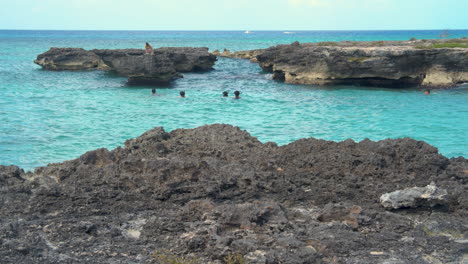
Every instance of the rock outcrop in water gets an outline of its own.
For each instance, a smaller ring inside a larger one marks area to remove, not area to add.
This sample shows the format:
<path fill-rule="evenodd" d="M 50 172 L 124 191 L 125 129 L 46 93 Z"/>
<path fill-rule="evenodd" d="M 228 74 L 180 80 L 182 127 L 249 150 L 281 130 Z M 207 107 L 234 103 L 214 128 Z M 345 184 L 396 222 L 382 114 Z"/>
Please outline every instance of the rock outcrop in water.
<path fill-rule="evenodd" d="M 113 150 L 101 149 L 88 152 L 76 159 L 39 168 L 32 173 L 25 173 L 16 166 L 0 166 L 0 257 L 3 263 L 155 263 L 169 255 L 160 250 L 165 249 L 188 260 L 197 257 L 200 263 L 220 263 L 231 252 L 238 252 L 250 263 L 463 263 L 467 261 L 468 191 L 468 161 L 462 157 L 448 159 L 437 153 L 437 149 L 423 142 L 407 138 L 374 142 L 367 140 L 357 143 L 349 139 L 340 143 L 305 138 L 279 148 L 275 143 L 263 144 L 246 132 L 228 125 L 210 125 L 192 129 L 178 129 L 169 133 L 160 128 L 153 129 Z M 447 191 L 443 205 L 394 210 L 383 208 L 379 200 L 382 194 L 412 187 L 423 187 L 433 183 Z"/>
<path fill-rule="evenodd" d="M 212 54 L 216 56 L 231 58 L 248 59 L 252 62 L 256 63 L 257 61 L 256 56 L 262 54 L 264 50 L 262 49 L 252 50 L 242 51 L 232 52 L 228 49 L 224 49 L 222 53 L 218 50 L 213 51 Z"/>
<path fill-rule="evenodd" d="M 101 50 L 97 49 L 88 51 L 80 48 L 52 48 L 48 51 L 39 55 L 34 62 L 47 70 L 86 70 L 95 69 L 100 70 L 113 71 L 122 76 L 128 77 L 129 84 L 163 84 L 183 76 L 179 73 L 187 72 L 211 70 L 216 60 L 216 56 L 209 53 L 207 48 L 182 48 L 160 48 L 155 50 L 153 55 L 145 55 L 144 50 L 138 49 L 121 49 L 111 50 L 107 49 Z"/>
<path fill-rule="evenodd" d="M 254 62 L 258 62 L 262 69 L 273 74 L 274 79 L 295 84 L 329 85 L 340 84 L 353 84 L 390 87 L 421 86 L 426 87 L 450 87 L 463 82 L 468 82 L 468 40 L 464 39 L 446 40 L 392 41 L 354 42 L 347 41 L 343 42 L 300 43 L 296 42 L 290 45 L 280 45 L 262 50 L 231 52 L 219 53 L 219 56 L 225 57 L 250 59 Z"/>

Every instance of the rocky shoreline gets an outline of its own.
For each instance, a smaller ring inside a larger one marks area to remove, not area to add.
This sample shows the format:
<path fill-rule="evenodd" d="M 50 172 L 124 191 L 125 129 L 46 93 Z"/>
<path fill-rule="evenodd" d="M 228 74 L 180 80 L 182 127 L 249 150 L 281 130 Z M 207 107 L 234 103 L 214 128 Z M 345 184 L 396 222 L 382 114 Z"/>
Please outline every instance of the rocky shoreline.
<path fill-rule="evenodd" d="M 141 49 L 118 49 L 114 50 L 106 49 L 95 49 L 90 51 L 79 48 L 52 48 L 48 51 L 39 55 L 34 62 L 46 70 L 53 70 L 57 71 L 70 70 L 100 70 L 111 71 L 128 78 L 128 83 L 131 85 L 135 84 L 154 85 L 166 84 L 178 78 L 182 77 L 181 73 L 185 72 L 204 71 L 212 70 L 217 57 L 208 52 L 208 48 L 196 48 L 183 47 L 179 48 L 160 48 L 154 50 L 154 55 L 147 54 Z"/>
<path fill-rule="evenodd" d="M 264 71 L 273 73 L 273 79 L 294 84 L 329 85 L 346 84 L 372 86 L 395 87 L 409 87 L 448 88 L 468 81 L 468 39 L 443 39 L 440 40 L 386 41 L 356 42 L 351 41 L 335 42 L 305 43 L 296 42 L 289 45 L 282 45 L 258 50 L 231 52 L 226 49 L 222 52 L 216 51 L 212 53 L 222 57 L 249 59 L 253 62 L 257 62 Z"/>
<path fill-rule="evenodd" d="M 183 263 L 226 263 L 226 258 L 242 259 L 250 263 L 465 263 L 468 259 L 467 245 L 468 241 L 468 161 L 463 157 L 449 159 L 439 154 L 437 149 L 423 142 L 407 138 L 356 142 L 350 140 L 335 142 L 313 139 L 302 139 L 281 147 L 272 142 L 263 144 L 246 132 L 229 125 L 208 125 L 193 129 L 178 129 L 168 133 L 161 128 L 155 128 L 113 150 L 101 149 L 88 152 L 77 159 L 49 165 L 27 173 L 15 166 L 0 166 L 0 255 L 3 263 L 170 263 L 163 260 L 178 258 Z"/>
<path fill-rule="evenodd" d="M 212 70 L 218 55 L 222 57 L 248 59 L 259 64 L 264 71 L 273 73 L 273 79 L 294 84 L 329 85 L 357 85 L 391 87 L 411 87 L 446 88 L 462 83 L 468 82 L 468 39 L 446 39 L 440 40 L 389 41 L 355 42 L 351 41 L 335 42 L 305 43 L 295 42 L 289 45 L 280 45 L 265 49 L 231 52 L 229 50 L 208 52 L 208 48 L 156 48 L 154 55 L 145 55 L 143 49 L 101 50 L 97 49 L 88 51 L 80 48 L 53 48 L 37 57 L 34 62 L 46 70 L 99 70 L 112 71 L 122 76 L 128 77 L 128 84 L 158 85 L 165 84 L 182 77 L 182 72 L 205 71 Z"/>

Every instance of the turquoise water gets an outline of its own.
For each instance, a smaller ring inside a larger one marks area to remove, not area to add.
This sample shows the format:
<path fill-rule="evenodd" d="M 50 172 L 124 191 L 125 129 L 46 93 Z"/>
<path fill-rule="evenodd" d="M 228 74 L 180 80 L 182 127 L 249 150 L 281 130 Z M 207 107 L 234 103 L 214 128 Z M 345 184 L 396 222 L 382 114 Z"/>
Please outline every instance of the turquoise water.
<path fill-rule="evenodd" d="M 32 63 L 36 56 L 52 47 L 117 48 L 141 48 L 147 40 L 155 46 L 206 46 L 212 50 L 225 48 L 240 50 L 266 47 L 280 43 L 349 40 L 403 40 L 411 38 L 437 38 L 440 31 L 361 31 L 297 32 L 293 34 L 284 34 L 280 32 L 255 32 L 251 35 L 240 32 L 169 32 L 39 31 L 0 31 L 0 165 L 15 164 L 27 169 L 77 157 L 87 151 L 102 147 L 113 148 L 155 126 L 163 126 L 168 130 L 179 128 L 190 128 L 213 123 L 227 123 L 239 126 L 264 142 L 269 141 L 285 144 L 303 137 L 313 137 L 337 141 L 352 138 L 357 141 L 366 138 L 377 140 L 389 138 L 409 137 L 426 141 L 435 146 L 446 156 L 468 156 L 468 86 L 461 86 L 455 89 L 433 91 L 430 96 L 425 96 L 420 89 L 388 89 L 347 86 L 320 87 L 316 86 L 291 85 L 275 82 L 255 64 L 242 60 L 220 58 L 212 72 L 186 75 L 165 89 L 157 89 L 158 96 L 151 96 L 150 87 L 127 87 L 123 78 L 96 71 L 74 72 L 49 72 Z M 225 90 L 242 92 L 242 99 L 222 98 L 220 93 Z M 468 36 L 468 30 L 450 31 L 452 37 Z M 187 98 L 178 98 L 179 90 L 186 90 Z"/>

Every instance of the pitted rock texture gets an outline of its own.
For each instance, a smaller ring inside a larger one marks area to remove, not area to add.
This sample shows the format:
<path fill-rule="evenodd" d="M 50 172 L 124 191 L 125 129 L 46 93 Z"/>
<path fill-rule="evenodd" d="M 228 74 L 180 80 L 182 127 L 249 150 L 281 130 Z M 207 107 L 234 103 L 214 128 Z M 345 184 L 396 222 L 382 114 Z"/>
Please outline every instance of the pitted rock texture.
<path fill-rule="evenodd" d="M 343 84 L 353 84 L 369 86 L 398 87 L 412 87 L 416 86 L 445 88 L 454 86 L 461 83 L 468 82 L 468 48 L 433 48 L 435 44 L 458 43 L 462 46 L 468 46 L 468 39 L 446 39 L 444 40 L 390 41 L 356 42 L 346 41 L 338 42 L 304 43 L 295 42 L 290 45 L 280 45 L 261 50 L 216 53 L 220 56 L 235 58 L 245 58 L 258 63 L 263 70 L 273 73 L 273 79 L 294 84 L 330 85 Z"/>
<path fill-rule="evenodd" d="M 158 263 L 153 253 L 165 249 L 179 256 L 196 257 L 203 263 L 221 263 L 230 252 L 240 253 L 251 263 L 459 263 L 466 252 L 468 217 L 467 213 L 468 195 L 466 188 L 468 176 L 468 161 L 462 157 L 448 159 L 437 153 L 437 149 L 423 142 L 407 138 L 374 142 L 367 140 L 357 143 L 349 139 L 339 143 L 308 138 L 279 147 L 274 143 L 263 144 L 246 132 L 229 125 L 210 125 L 192 129 L 179 129 L 168 133 L 161 128 L 155 128 L 113 150 L 101 149 L 88 152 L 77 159 L 49 165 L 27 173 L 14 166 L 0 166 L 0 258 L 2 263 Z M 380 206 L 379 199 L 382 194 L 410 187 L 424 187 L 432 182 L 448 191 L 445 204 L 439 206 L 410 209 L 388 210 Z"/>
<path fill-rule="evenodd" d="M 106 49 L 101 50 L 97 49 L 88 51 L 80 48 L 52 48 L 48 51 L 39 55 L 34 62 L 47 70 L 88 70 L 92 69 L 113 71 L 120 75 L 129 78 L 129 84 L 165 84 L 175 79 L 182 77 L 181 72 L 190 72 L 211 70 L 217 58 L 208 52 L 208 48 L 194 48 L 182 47 L 180 48 L 160 48 L 155 50 L 153 55 L 144 55 L 144 50 L 138 49 L 118 49 L 114 50 Z"/>
<path fill-rule="evenodd" d="M 380 197 L 380 201 L 383 207 L 396 209 L 408 207 L 414 208 L 424 206 L 432 206 L 443 205 L 445 202 L 445 198 L 447 194 L 447 190 L 439 188 L 432 183 L 425 187 L 419 187 L 407 188 L 403 190 L 399 190 L 389 193 L 384 194 Z"/>

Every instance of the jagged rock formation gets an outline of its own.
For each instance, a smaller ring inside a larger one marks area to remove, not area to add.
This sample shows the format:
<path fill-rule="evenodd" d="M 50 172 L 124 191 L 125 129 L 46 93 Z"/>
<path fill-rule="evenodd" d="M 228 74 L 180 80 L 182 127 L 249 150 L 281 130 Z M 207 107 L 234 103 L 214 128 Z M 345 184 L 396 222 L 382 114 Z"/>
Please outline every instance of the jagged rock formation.
<path fill-rule="evenodd" d="M 39 55 L 34 62 L 47 70 L 87 70 L 92 69 L 112 71 L 129 78 L 129 84 L 163 84 L 175 79 L 182 77 L 181 72 L 204 71 L 211 70 L 217 58 L 208 52 L 208 48 L 182 48 L 160 48 L 155 50 L 153 55 L 145 55 L 143 50 L 139 49 L 101 50 L 97 49 L 88 51 L 80 48 L 52 48 L 48 51 Z"/>
<path fill-rule="evenodd" d="M 468 191 L 468 161 L 462 157 L 448 159 L 437 153 L 437 149 L 423 142 L 407 138 L 374 142 L 367 140 L 357 143 L 349 139 L 340 143 L 305 138 L 279 148 L 275 143 L 263 144 L 246 132 L 228 125 L 210 125 L 192 129 L 178 129 L 169 133 L 160 128 L 153 129 L 113 150 L 101 149 L 88 152 L 76 159 L 39 168 L 32 173 L 25 173 L 16 166 L 0 166 L 0 257 L 3 263 L 157 263 L 157 251 L 163 249 L 188 258 L 195 256 L 203 263 L 220 263 L 229 252 L 239 252 L 251 263 L 459 263 L 466 258 Z M 432 182 L 448 191 L 443 206 L 390 210 L 380 206 L 379 199 L 382 194 L 411 187 L 424 187 Z"/>
<path fill-rule="evenodd" d="M 287 83 L 300 84 L 328 85 L 337 84 L 353 84 L 392 87 L 418 86 L 429 87 L 450 87 L 463 82 L 468 82 L 468 40 L 464 39 L 448 40 L 391 41 L 357 42 L 329 42 L 301 44 L 297 42 L 290 45 L 280 45 L 262 50 L 231 52 L 222 52 L 220 56 L 236 58 L 246 58 L 259 63 L 263 70 L 273 73 L 273 78 Z"/>

